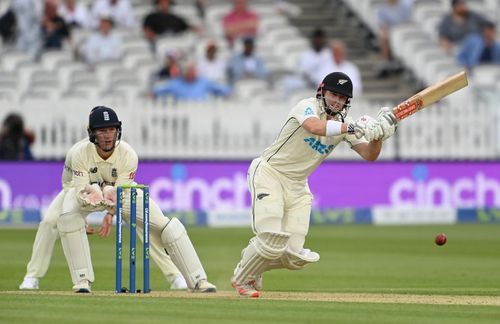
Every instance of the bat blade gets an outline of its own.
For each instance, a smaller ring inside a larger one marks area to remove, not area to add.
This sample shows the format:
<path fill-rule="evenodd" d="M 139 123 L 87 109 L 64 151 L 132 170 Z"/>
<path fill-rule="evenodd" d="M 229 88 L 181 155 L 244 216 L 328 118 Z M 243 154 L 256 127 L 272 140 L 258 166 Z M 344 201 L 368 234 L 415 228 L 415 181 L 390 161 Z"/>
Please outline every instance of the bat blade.
<path fill-rule="evenodd" d="M 421 91 L 392 109 L 398 121 L 406 118 L 426 107 L 455 92 L 467 86 L 468 84 L 467 76 L 466 72 L 462 71 Z"/>

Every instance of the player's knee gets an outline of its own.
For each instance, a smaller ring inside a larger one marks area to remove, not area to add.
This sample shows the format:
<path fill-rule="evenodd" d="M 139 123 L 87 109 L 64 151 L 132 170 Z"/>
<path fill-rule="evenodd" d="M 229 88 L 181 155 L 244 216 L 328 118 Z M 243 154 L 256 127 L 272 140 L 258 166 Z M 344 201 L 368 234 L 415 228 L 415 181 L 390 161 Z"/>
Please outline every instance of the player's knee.
<path fill-rule="evenodd" d="M 184 226 L 177 218 L 173 217 L 168 223 L 165 227 L 161 233 L 161 237 L 162 241 L 166 244 L 170 244 L 180 239 L 185 235 L 187 235 L 186 230 Z"/>
<path fill-rule="evenodd" d="M 276 231 L 271 231 L 265 232 L 258 233 L 253 241 L 256 250 L 259 255 L 266 259 L 273 260 L 280 258 L 286 250 L 287 248 L 290 235 L 289 233 Z"/>
<path fill-rule="evenodd" d="M 58 218 L 57 223 L 57 229 L 62 233 L 67 233 L 79 231 L 85 228 L 85 221 L 82 215 L 78 213 L 68 213 L 62 215 Z"/>

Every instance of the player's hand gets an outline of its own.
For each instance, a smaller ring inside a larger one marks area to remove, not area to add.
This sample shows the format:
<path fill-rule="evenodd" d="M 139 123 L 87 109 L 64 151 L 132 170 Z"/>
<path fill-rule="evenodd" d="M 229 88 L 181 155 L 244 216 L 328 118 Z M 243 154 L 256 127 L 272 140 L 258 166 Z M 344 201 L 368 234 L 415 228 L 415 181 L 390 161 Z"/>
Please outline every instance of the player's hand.
<path fill-rule="evenodd" d="M 116 202 L 116 190 L 114 186 L 110 186 L 108 185 L 103 188 L 103 197 L 104 205 L 108 206 L 106 207 L 111 207 L 115 206 Z"/>
<path fill-rule="evenodd" d="M 378 121 L 370 116 L 364 115 L 357 119 L 354 123 L 354 132 L 357 138 L 365 137 L 368 141 L 377 140 L 383 136 L 383 132 Z"/>
<path fill-rule="evenodd" d="M 381 127 L 383 132 L 383 136 L 380 138 L 383 142 L 394 134 L 397 128 L 397 120 L 391 109 L 388 107 L 383 107 L 379 110 L 378 114 L 377 119 L 380 124 Z"/>
<path fill-rule="evenodd" d="M 110 234 L 112 226 L 112 222 L 113 214 L 112 214 L 108 212 L 104 217 L 103 220 L 102 225 L 99 231 L 99 235 L 101 238 L 104 237 L 108 236 Z"/>

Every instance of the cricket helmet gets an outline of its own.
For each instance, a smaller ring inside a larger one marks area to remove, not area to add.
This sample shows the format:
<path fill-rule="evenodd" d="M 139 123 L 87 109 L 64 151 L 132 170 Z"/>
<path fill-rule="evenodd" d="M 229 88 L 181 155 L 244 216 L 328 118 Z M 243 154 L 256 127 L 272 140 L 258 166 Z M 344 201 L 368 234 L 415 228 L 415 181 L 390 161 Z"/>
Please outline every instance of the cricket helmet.
<path fill-rule="evenodd" d="M 327 90 L 337 94 L 343 95 L 349 98 L 352 98 L 353 88 L 352 82 L 350 78 L 347 74 L 340 72 L 333 72 L 325 76 L 317 91 Z"/>
<path fill-rule="evenodd" d="M 91 111 L 89 117 L 89 121 L 87 129 L 89 137 L 90 142 L 96 144 L 96 139 L 95 130 L 100 128 L 104 128 L 113 127 L 117 128 L 117 140 L 121 140 L 122 130 L 122 124 L 114 110 L 108 107 L 104 106 L 95 106 Z"/>
<path fill-rule="evenodd" d="M 342 72 L 333 72 L 324 77 L 322 82 L 317 89 L 317 93 L 316 97 L 321 100 L 324 110 L 328 115 L 333 117 L 340 116 L 341 120 L 344 121 L 350 107 L 350 101 L 353 95 L 353 87 L 352 82 L 349 76 Z M 327 103 L 325 97 L 325 91 L 329 91 L 333 93 L 347 97 L 346 101 L 340 111 L 336 111 L 331 108 Z"/>

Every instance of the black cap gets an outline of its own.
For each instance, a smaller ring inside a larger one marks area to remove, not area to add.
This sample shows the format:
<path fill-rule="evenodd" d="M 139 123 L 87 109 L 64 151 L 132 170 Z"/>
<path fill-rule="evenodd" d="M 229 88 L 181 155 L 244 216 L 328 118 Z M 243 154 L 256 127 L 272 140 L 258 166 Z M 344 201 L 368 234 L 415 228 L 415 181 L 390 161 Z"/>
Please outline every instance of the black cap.
<path fill-rule="evenodd" d="M 323 80 L 320 86 L 320 89 L 327 90 L 337 94 L 343 95 L 347 97 L 352 98 L 353 87 L 352 82 L 348 75 L 344 73 L 340 72 L 334 72 L 327 75 Z"/>
<path fill-rule="evenodd" d="M 453 7 L 459 4 L 465 4 L 465 1 L 463 0 L 451 0 L 451 6 Z"/>
<path fill-rule="evenodd" d="M 121 122 L 118 117 L 114 110 L 108 107 L 104 106 L 95 106 L 91 111 L 89 118 L 89 122 L 88 126 L 91 130 L 100 128 L 113 127 L 121 127 Z"/>

